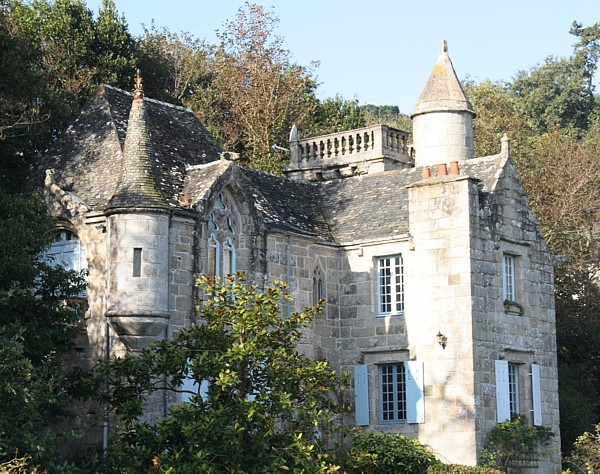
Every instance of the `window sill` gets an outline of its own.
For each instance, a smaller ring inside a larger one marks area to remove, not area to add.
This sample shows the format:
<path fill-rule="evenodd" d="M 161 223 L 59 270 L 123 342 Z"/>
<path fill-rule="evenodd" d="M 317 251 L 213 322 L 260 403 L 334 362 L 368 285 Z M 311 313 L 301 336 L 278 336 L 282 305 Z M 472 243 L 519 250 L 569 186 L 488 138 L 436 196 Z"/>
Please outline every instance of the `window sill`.
<path fill-rule="evenodd" d="M 404 316 L 404 312 L 399 312 L 397 313 L 387 313 L 381 314 L 381 313 L 377 315 L 377 318 L 393 317 Z"/>

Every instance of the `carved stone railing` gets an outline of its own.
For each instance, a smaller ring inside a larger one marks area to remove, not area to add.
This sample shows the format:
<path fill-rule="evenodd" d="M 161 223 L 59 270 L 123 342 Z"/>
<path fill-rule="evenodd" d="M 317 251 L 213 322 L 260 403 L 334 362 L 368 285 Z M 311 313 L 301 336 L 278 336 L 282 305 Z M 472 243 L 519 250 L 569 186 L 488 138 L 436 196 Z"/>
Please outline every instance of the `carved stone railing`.
<path fill-rule="evenodd" d="M 387 159 L 393 161 L 410 162 L 409 150 L 407 141 L 409 133 L 382 125 L 378 125 L 369 127 L 300 140 L 294 140 L 297 134 L 292 134 L 290 144 L 290 161 L 289 172 L 320 169 L 327 170 L 332 167 L 337 168 L 354 164 Z"/>

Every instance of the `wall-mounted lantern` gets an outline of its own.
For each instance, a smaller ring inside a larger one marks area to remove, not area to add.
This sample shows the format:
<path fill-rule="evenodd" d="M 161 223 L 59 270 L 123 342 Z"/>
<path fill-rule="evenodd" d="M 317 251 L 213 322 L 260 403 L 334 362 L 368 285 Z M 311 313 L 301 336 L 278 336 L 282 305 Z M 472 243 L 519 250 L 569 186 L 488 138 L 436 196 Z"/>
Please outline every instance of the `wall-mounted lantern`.
<path fill-rule="evenodd" d="M 442 335 L 441 331 L 438 331 L 438 334 L 435 336 L 437 337 L 437 341 L 441 346 L 444 350 L 446 347 L 448 338 L 443 334 Z"/>

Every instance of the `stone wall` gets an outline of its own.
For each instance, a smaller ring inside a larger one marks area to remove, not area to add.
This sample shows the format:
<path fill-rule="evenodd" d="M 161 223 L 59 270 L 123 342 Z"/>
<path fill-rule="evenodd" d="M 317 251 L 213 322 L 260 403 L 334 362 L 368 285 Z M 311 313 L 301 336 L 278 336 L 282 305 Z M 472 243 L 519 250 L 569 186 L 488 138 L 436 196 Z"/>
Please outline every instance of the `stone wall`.
<path fill-rule="evenodd" d="M 474 465 L 477 458 L 475 431 L 475 401 L 471 309 L 470 229 L 472 224 L 474 201 L 477 195 L 477 184 L 464 176 L 448 176 L 421 180 L 409 189 L 409 214 L 410 230 L 413 246 L 409 255 L 412 265 L 407 267 L 407 327 L 411 351 L 416 358 L 424 361 L 426 422 L 418 426 L 417 438 L 435 451 L 442 461 Z M 447 338 L 447 346 L 443 349 L 436 339 L 439 332 Z"/>
<path fill-rule="evenodd" d="M 541 236 L 512 162 L 508 161 L 496 185 L 493 195 L 485 196 L 485 206 L 481 206 L 479 224 L 473 229 L 472 248 L 474 282 L 473 287 L 473 315 L 474 327 L 473 338 L 476 374 L 476 394 L 478 402 L 478 445 L 484 446 L 489 432 L 497 422 L 494 365 L 494 360 L 505 360 L 519 365 L 521 413 L 532 425 L 533 415 L 531 365 L 535 363 L 541 367 L 541 420 L 543 425 L 552 429 L 556 435 L 545 451 L 539 467 L 530 472 L 560 472 L 560 445 L 555 321 L 553 283 L 554 274 L 553 257 Z M 505 253 L 514 255 L 516 264 L 516 300 L 520 307 L 504 307 L 502 258 Z"/>

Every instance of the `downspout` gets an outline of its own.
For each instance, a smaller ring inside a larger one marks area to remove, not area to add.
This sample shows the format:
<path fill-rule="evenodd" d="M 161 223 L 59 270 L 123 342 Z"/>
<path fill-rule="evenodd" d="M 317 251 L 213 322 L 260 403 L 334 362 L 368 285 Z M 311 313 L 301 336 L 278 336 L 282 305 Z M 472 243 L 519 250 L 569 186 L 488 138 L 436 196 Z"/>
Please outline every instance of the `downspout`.
<path fill-rule="evenodd" d="M 110 287 L 110 251 L 111 235 L 110 218 L 107 218 L 106 225 L 106 258 L 105 281 L 105 294 L 106 296 L 104 302 L 105 310 L 108 310 L 108 298 Z M 109 406 L 107 401 L 104 406 L 102 429 L 102 439 L 103 451 L 104 457 L 108 455 L 109 414 Z M 106 368 L 108 367 L 110 360 L 110 326 L 107 318 L 105 316 L 105 332 L 104 330 L 105 342 L 104 356 Z M 108 396 L 110 387 L 109 386 L 109 381 L 108 370 L 104 380 L 104 390 L 106 395 Z"/>
<path fill-rule="evenodd" d="M 102 438 L 103 452 L 104 456 L 108 456 L 108 445 L 109 423 L 109 407 L 107 402 L 104 406 L 103 423 L 103 440 Z M 107 320 L 105 323 L 105 363 L 108 367 L 109 362 L 110 352 L 109 327 L 110 327 Z M 108 373 L 106 373 L 104 383 L 104 389 L 107 396 L 109 392 L 109 378 Z"/>
<path fill-rule="evenodd" d="M 169 217 L 168 233 L 167 238 L 167 311 L 168 315 L 167 324 L 165 328 L 165 339 L 168 340 L 171 338 L 171 333 L 172 329 L 170 316 L 171 293 L 170 289 L 171 281 L 171 273 L 172 269 L 171 264 L 171 233 L 173 222 L 173 213 Z M 164 409 L 163 414 L 165 418 L 168 413 L 168 380 L 165 374 L 164 381 L 164 391 L 163 395 Z"/>
<path fill-rule="evenodd" d="M 292 235 L 288 234 L 287 244 L 286 267 L 286 284 L 288 287 L 288 291 L 289 291 L 291 280 L 291 236 Z M 290 312 L 290 303 L 288 298 L 285 304 L 285 316 L 289 318 Z"/>

